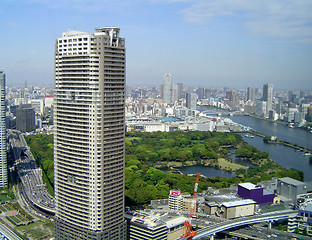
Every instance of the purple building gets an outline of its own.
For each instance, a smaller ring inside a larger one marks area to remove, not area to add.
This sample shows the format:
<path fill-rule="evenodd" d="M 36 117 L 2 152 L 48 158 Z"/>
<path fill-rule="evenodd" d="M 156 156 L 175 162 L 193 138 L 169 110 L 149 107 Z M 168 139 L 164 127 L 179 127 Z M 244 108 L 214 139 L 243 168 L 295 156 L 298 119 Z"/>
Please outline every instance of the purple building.
<path fill-rule="evenodd" d="M 238 184 L 238 191 L 237 193 L 239 197 L 246 199 L 251 199 L 255 201 L 258 204 L 273 203 L 274 197 L 275 199 L 275 194 L 267 191 L 262 188 L 264 187 L 260 187 L 255 185 L 251 183 L 240 183 L 242 184 Z"/>

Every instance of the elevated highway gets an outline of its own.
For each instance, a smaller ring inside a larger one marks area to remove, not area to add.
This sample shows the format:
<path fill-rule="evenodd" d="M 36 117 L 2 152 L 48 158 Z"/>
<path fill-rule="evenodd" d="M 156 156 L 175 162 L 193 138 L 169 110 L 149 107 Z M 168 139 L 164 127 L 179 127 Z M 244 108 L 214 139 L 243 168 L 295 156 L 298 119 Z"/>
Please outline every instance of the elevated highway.
<path fill-rule="evenodd" d="M 10 145 L 13 152 L 14 162 L 15 167 L 21 182 L 20 187 L 21 192 L 28 203 L 49 214 L 55 214 L 55 205 L 53 197 L 49 194 L 45 185 L 42 179 L 42 170 L 36 166 L 36 163 L 29 149 L 23 136 L 19 131 L 13 130 L 8 130 L 8 136 Z"/>
<path fill-rule="evenodd" d="M 260 215 L 256 215 L 248 217 L 242 217 L 237 219 L 229 220 L 224 222 L 220 222 L 206 227 L 199 230 L 197 232 L 193 239 L 200 239 L 204 237 L 212 236 L 213 239 L 214 234 L 237 227 L 241 227 L 242 226 L 247 225 L 264 222 L 269 222 L 269 224 L 273 221 L 290 218 L 290 217 L 294 217 L 297 213 L 297 211 L 291 210 L 285 210 L 283 211 L 279 211 Z M 183 237 L 182 237 L 179 239 L 187 239 Z"/>
<path fill-rule="evenodd" d="M 7 227 L 1 223 L 0 224 L 0 240 L 23 240 L 19 237 L 12 231 Z"/>

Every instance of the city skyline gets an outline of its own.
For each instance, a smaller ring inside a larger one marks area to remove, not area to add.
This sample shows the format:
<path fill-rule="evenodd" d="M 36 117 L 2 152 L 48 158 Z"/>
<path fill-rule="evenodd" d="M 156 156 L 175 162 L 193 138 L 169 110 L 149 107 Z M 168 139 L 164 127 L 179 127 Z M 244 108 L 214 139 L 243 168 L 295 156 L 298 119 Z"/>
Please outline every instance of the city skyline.
<path fill-rule="evenodd" d="M 195 0 L 152 0 L 143 2 L 139 1 L 118 1 L 118 4 L 107 1 L 82 1 L 70 0 L 65 1 L 33 0 L 29 1 L 4 1 L 0 9 L 2 34 L 7 37 L 1 39 L 0 49 L 2 54 L 0 61 L 0 68 L 7 72 L 7 85 L 22 84 L 26 81 L 30 84 L 53 84 L 53 68 L 54 40 L 60 32 L 77 29 L 88 32 L 97 27 L 108 26 L 119 26 L 127 38 L 127 84 L 140 85 L 145 84 L 158 85 L 162 82 L 164 73 L 171 72 L 174 82 L 182 82 L 185 86 L 250 87 L 259 87 L 268 82 L 272 83 L 276 89 L 311 89 L 310 83 L 312 74 L 312 39 L 311 18 L 312 2 L 303 0 L 299 2 L 271 1 L 252 2 L 245 0 L 236 1 L 220 0 L 205 1 Z"/>

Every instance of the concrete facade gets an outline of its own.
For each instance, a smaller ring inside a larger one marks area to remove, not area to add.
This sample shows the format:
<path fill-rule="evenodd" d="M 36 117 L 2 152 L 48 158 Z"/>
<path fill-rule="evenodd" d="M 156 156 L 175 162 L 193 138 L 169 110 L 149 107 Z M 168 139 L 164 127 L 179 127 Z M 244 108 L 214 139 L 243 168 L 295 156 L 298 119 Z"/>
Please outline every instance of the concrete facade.
<path fill-rule="evenodd" d="M 277 179 L 277 194 L 281 195 L 280 196 L 289 200 L 293 203 L 295 204 L 297 200 L 297 195 L 307 193 L 307 184 L 306 184 L 303 182 L 287 177 L 283 178 L 281 178 Z"/>
<path fill-rule="evenodd" d="M 55 223 L 55 239 L 63 240 L 70 239 L 126 239 L 126 232 L 124 216 L 124 167 L 125 97 L 125 39 L 119 36 L 120 29 L 115 27 L 97 28 L 95 33 L 89 33 L 77 31 L 68 31 L 56 40 L 55 51 L 55 82 L 53 111 L 54 131 L 54 166 L 56 210 Z"/>
<path fill-rule="evenodd" d="M 7 169 L 7 154 L 6 135 L 6 103 L 5 101 L 6 93 L 5 89 L 6 83 L 5 75 L 3 71 L 0 71 L 0 115 L 1 113 L 0 120 L 0 187 L 4 187 L 7 186 L 8 182 Z"/>

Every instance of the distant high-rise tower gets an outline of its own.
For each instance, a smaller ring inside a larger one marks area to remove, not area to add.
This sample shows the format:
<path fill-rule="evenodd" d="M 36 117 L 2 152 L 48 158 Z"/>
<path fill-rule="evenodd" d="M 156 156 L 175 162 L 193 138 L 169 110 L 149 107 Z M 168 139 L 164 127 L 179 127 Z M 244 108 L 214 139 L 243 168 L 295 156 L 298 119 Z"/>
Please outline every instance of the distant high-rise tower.
<path fill-rule="evenodd" d="M 16 110 L 16 129 L 22 132 L 33 131 L 35 128 L 35 112 L 34 108 L 32 108 L 31 104 L 20 104 L 18 108 Z"/>
<path fill-rule="evenodd" d="M 256 92 L 255 88 L 252 88 L 248 87 L 247 92 L 247 100 L 254 101 L 255 101 L 256 97 Z"/>
<path fill-rule="evenodd" d="M 89 33 L 77 31 L 68 31 L 56 40 L 55 59 L 54 119 L 55 130 L 54 135 L 54 167 L 56 211 L 55 222 L 55 240 L 76 239 L 82 240 L 89 239 L 99 240 L 104 239 L 126 239 L 126 232 L 124 216 L 124 198 L 125 116 L 125 39 L 119 36 L 120 29 L 115 27 L 97 28 L 95 33 Z"/>
<path fill-rule="evenodd" d="M 273 84 L 266 84 L 264 85 L 263 86 L 263 101 L 267 102 L 267 109 L 266 113 L 268 114 L 269 111 L 272 110 L 273 94 Z"/>
<path fill-rule="evenodd" d="M 181 83 L 172 83 L 172 91 L 171 102 L 173 103 L 177 101 L 182 98 L 183 86 L 183 84 Z"/>
<path fill-rule="evenodd" d="M 5 92 L 5 75 L 3 71 L 0 71 L 0 98 L 1 96 L 0 103 L 1 116 L 0 131 L 0 187 L 4 187 L 7 186 L 8 182 L 7 171 L 7 158 L 6 137 L 6 113 Z"/>
<path fill-rule="evenodd" d="M 170 73 L 168 73 L 164 75 L 163 93 L 163 102 L 169 104 L 172 102 L 172 77 Z"/>
<path fill-rule="evenodd" d="M 196 110 L 197 106 L 197 94 L 193 92 L 187 92 L 186 95 L 186 107 L 192 110 Z"/>

